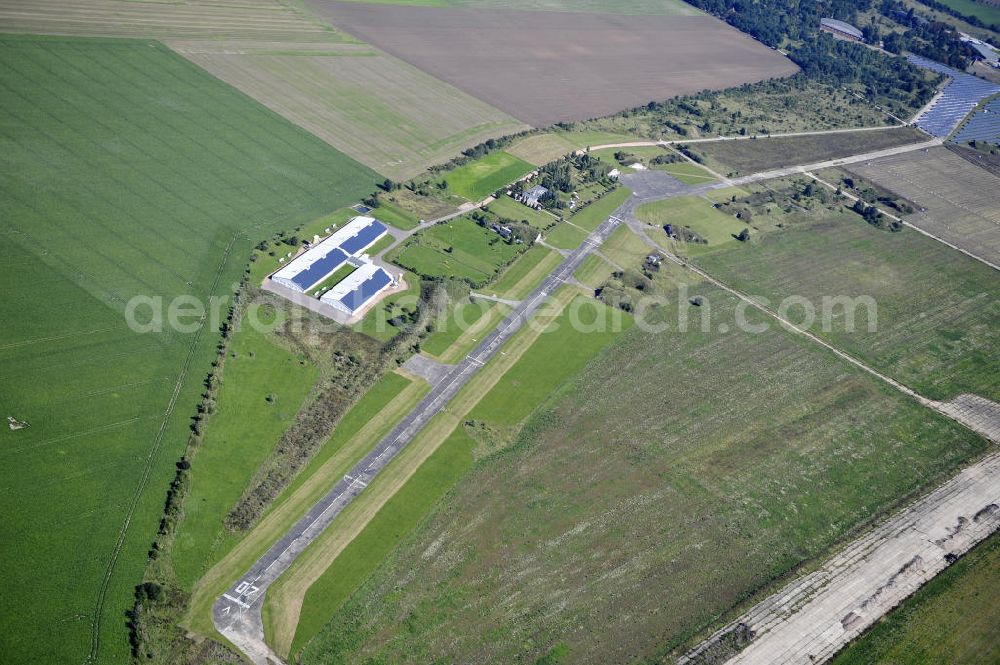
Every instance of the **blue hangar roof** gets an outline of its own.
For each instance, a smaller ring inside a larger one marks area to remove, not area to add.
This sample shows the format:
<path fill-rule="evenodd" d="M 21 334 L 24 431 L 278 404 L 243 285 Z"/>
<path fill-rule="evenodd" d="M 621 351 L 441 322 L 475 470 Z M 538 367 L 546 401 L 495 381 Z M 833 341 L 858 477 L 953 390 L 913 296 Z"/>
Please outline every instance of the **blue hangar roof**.
<path fill-rule="evenodd" d="M 358 255 L 370 246 L 387 232 L 385 225 L 372 217 L 356 217 L 330 236 L 295 258 L 287 265 L 272 275 L 272 279 L 303 292 L 312 288 L 347 262 L 350 257 Z"/>

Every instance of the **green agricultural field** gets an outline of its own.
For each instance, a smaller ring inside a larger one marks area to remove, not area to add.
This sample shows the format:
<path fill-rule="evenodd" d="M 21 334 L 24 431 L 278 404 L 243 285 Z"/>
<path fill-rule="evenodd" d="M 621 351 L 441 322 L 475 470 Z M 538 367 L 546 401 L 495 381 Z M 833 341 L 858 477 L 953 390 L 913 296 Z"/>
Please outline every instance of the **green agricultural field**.
<path fill-rule="evenodd" d="M 376 175 L 153 42 L 7 36 L 0 39 L 4 166 L 0 173 L 0 223 L 10 251 L 1 271 L 7 291 L 1 306 L 5 323 L 0 338 L 0 398 L 9 414 L 30 423 L 26 430 L 0 432 L 0 446 L 9 474 L 0 506 L 6 516 L 0 537 L 19 545 L 0 554 L 7 587 L 0 605 L 0 652 L 11 662 L 126 662 L 129 650 L 123 612 L 130 606 L 163 510 L 166 490 L 188 437 L 188 427 L 219 339 L 213 325 L 185 315 L 186 332 L 173 332 L 166 316 L 164 332 L 139 334 L 127 327 L 123 313 L 133 296 L 164 297 L 164 307 L 181 294 L 199 300 L 231 293 L 253 244 L 278 230 L 302 225 L 371 191 Z M 141 323 L 150 321 L 150 307 L 136 312 Z"/>
<path fill-rule="evenodd" d="M 478 202 L 530 172 L 536 168 L 529 163 L 502 151 L 497 151 L 468 163 L 444 174 L 438 182 L 447 181 L 446 193 L 453 194 L 473 202 Z"/>
<path fill-rule="evenodd" d="M 593 231 L 602 223 L 631 196 L 631 191 L 620 185 L 617 189 L 577 211 L 569 218 L 572 223 L 589 231 Z"/>
<path fill-rule="evenodd" d="M 1000 605 L 996 602 L 1000 589 L 1000 534 L 994 534 L 928 583 L 834 659 L 831 665 L 921 665 L 927 663 L 948 663 L 952 665 L 975 665 L 1000 661 L 1000 643 L 997 639 L 997 625 L 1000 620 Z"/>
<path fill-rule="evenodd" d="M 230 343 L 230 353 L 225 362 L 224 381 L 219 395 L 217 410 L 207 421 L 205 435 L 192 464 L 191 485 L 171 553 L 174 569 L 183 588 L 190 588 L 218 556 L 236 542 L 237 536 L 223 529 L 224 517 L 240 498 L 250 479 L 294 418 L 315 381 L 318 372 L 312 364 L 299 362 L 302 358 L 274 344 L 267 335 L 245 324 Z"/>
<path fill-rule="evenodd" d="M 406 536 L 425 519 L 427 512 L 464 474 L 471 465 L 474 440 L 462 429 L 456 429 L 422 465 L 397 493 L 380 509 L 374 517 L 309 588 L 305 595 L 291 650 L 295 654 L 320 631 L 346 599 L 381 563 Z"/>
<path fill-rule="evenodd" d="M 972 392 L 994 400 L 1000 400 L 1000 303 L 995 296 L 1000 285 L 996 272 L 942 244 L 908 229 L 896 234 L 874 228 L 852 212 L 827 212 L 814 222 L 763 235 L 747 244 L 733 243 L 728 250 L 699 256 L 696 262 L 714 276 L 744 292 L 764 296 L 776 307 L 786 296 L 804 297 L 817 311 L 813 329 L 842 349 L 932 399 L 949 399 L 961 393 Z M 876 331 L 868 331 L 868 308 L 858 306 L 852 333 L 843 308 L 828 306 L 827 326 L 823 322 L 823 297 L 872 297 L 876 304 Z M 797 321 L 805 314 L 802 305 L 789 308 L 789 317 Z"/>
<path fill-rule="evenodd" d="M 439 224 L 412 237 L 409 242 L 391 253 L 390 260 L 407 269 L 427 277 L 443 277 L 463 279 L 477 285 L 486 283 L 506 265 L 525 249 L 524 245 L 510 244 L 490 229 L 481 227 L 470 219 L 459 217 Z"/>
<path fill-rule="evenodd" d="M 692 242 L 678 243 L 682 252 L 693 256 L 708 253 L 720 248 L 739 243 L 734 237 L 748 226 L 734 217 L 721 212 L 713 207 L 711 203 L 701 198 L 693 197 L 682 197 L 640 205 L 636 212 L 638 218 L 643 221 L 661 227 L 669 223 L 675 227 L 689 229 L 705 240 L 708 244 L 701 244 Z"/>
<path fill-rule="evenodd" d="M 559 219 L 549 213 L 531 208 L 522 204 L 507 196 L 503 196 L 488 205 L 487 210 L 503 218 L 527 223 L 538 229 L 543 230 L 557 223 Z"/>
<path fill-rule="evenodd" d="M 578 375 L 553 391 L 505 380 L 489 413 L 508 422 L 531 409 L 506 395 L 522 391 L 544 399 L 510 446 L 472 468 L 420 529 L 344 603 L 329 625 L 304 649 L 302 663 L 419 660 L 533 662 L 554 649 L 581 663 L 670 661 L 670 655 L 723 620 L 736 606 L 764 594 L 802 564 L 820 558 L 870 520 L 896 507 L 987 448 L 989 444 L 816 346 L 775 327 L 763 334 L 705 332 L 698 326 L 654 334 L 636 326 L 621 335 Z M 712 321 L 732 321 L 736 300 L 704 283 L 691 289 L 712 303 Z M 675 306 L 657 309 L 664 323 L 678 320 Z M 486 437 L 498 433 L 486 425 L 471 432 Z M 523 377 L 532 381 L 545 374 L 534 370 Z M 760 324 L 765 318 L 750 312 L 750 320 Z"/>

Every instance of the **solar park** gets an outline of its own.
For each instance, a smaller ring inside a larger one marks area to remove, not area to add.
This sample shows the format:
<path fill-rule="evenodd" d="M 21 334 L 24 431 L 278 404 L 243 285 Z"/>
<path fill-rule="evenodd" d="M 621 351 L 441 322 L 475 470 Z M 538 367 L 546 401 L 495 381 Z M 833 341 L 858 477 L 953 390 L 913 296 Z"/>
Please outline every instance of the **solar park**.
<path fill-rule="evenodd" d="M 296 292 L 305 293 L 318 286 L 345 265 L 352 265 L 358 268 L 321 295 L 319 300 L 349 315 L 353 315 L 362 309 L 380 293 L 396 281 L 385 269 L 366 260 L 361 254 L 388 232 L 386 226 L 376 218 L 360 216 L 352 219 L 343 227 L 294 258 L 288 264 L 271 275 L 272 281 Z"/>
<path fill-rule="evenodd" d="M 1000 92 L 1000 86 L 968 74 L 961 72 L 942 64 L 920 56 L 910 55 L 906 58 L 914 65 L 948 76 L 951 80 L 934 103 L 918 117 L 915 123 L 919 128 L 936 137 L 946 137 L 953 131 L 967 114 L 985 99 Z"/>
<path fill-rule="evenodd" d="M 956 142 L 963 143 L 970 141 L 984 141 L 1000 145 L 1000 97 L 989 102 L 969 119 L 967 123 L 957 132 L 953 138 Z"/>

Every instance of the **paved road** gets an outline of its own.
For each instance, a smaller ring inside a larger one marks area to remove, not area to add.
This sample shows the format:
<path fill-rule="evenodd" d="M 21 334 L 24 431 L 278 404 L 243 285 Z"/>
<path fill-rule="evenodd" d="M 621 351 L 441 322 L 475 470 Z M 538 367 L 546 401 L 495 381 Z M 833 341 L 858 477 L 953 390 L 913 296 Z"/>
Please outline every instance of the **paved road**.
<path fill-rule="evenodd" d="M 518 305 L 496 330 L 489 334 L 469 356 L 450 370 L 418 405 L 276 543 L 261 557 L 245 575 L 222 595 L 213 606 L 213 619 L 217 629 L 255 662 L 264 665 L 270 660 L 281 662 L 264 641 L 261 613 L 262 599 L 267 589 L 295 560 L 302 552 L 335 518 L 421 430 L 532 316 L 545 301 L 546 297 L 572 278 L 573 274 L 586 257 L 610 235 L 624 220 L 613 215 L 604 222 L 546 278 L 540 286 Z"/>

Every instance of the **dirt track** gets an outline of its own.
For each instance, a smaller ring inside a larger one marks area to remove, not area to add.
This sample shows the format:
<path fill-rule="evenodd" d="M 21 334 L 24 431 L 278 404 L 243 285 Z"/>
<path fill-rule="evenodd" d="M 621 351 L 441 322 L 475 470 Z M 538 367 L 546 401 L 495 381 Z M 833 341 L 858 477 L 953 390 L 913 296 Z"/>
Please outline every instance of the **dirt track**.
<path fill-rule="evenodd" d="M 560 13 L 440 8 L 309 0 L 309 7 L 332 24 L 388 52 L 534 126 L 545 126 L 558 121 L 580 120 L 707 88 L 720 88 L 794 73 L 798 69 L 789 60 L 714 18 L 703 16 L 624 16 L 589 13 Z"/>

